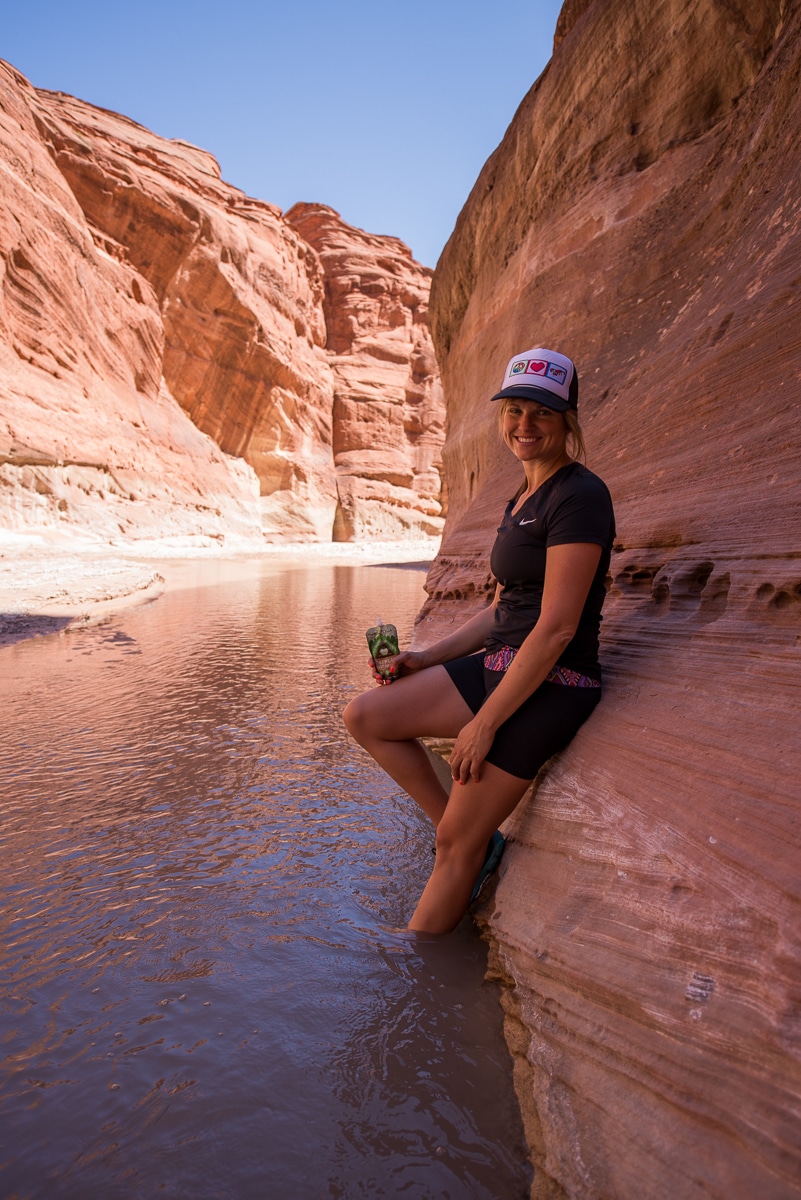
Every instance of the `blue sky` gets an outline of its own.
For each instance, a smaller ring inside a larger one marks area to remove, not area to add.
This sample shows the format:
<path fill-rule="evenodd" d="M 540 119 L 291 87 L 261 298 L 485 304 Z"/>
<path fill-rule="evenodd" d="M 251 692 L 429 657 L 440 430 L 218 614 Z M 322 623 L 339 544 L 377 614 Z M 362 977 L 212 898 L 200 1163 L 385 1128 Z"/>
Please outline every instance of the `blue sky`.
<path fill-rule="evenodd" d="M 467 0 L 408 0 L 393 6 L 365 0 L 228 3 L 144 0 L 133 6 L 90 0 L 20 0 L 7 6 L 0 27 L 0 53 L 37 86 L 66 91 L 97 105 L 123 113 L 164 136 L 184 138 L 215 154 L 225 179 L 249 193 L 286 209 L 298 200 L 327 202 L 347 220 L 372 232 L 402 237 L 421 261 L 433 267 L 482 166 L 501 139 L 521 100 L 549 60 L 560 0 L 502 0 L 497 4 Z"/>

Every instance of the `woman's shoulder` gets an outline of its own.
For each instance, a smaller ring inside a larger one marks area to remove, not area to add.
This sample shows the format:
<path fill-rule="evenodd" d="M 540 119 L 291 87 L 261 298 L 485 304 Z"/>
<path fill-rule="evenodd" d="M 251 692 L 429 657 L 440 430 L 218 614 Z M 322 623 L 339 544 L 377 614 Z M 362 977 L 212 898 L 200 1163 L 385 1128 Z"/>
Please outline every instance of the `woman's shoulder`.
<path fill-rule="evenodd" d="M 560 472 L 559 493 L 578 494 L 585 495 L 589 498 L 593 497 L 610 496 L 609 490 L 602 478 L 578 461 L 573 461 Z"/>
<path fill-rule="evenodd" d="M 597 541 L 604 546 L 610 546 L 615 533 L 615 518 L 611 496 L 605 483 L 600 477 L 578 462 L 573 462 L 562 470 L 557 485 L 554 489 L 545 522 L 548 533 L 548 543 L 553 545 L 568 541 Z"/>

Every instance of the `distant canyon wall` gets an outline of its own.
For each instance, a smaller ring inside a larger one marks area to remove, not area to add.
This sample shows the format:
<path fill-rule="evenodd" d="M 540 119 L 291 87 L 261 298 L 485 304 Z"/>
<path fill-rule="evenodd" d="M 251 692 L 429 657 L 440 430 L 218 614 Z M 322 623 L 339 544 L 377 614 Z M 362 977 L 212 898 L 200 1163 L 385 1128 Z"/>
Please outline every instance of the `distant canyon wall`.
<path fill-rule="evenodd" d="M 372 235 L 345 225 L 331 209 L 321 205 L 297 204 L 285 213 L 286 220 L 319 255 L 325 278 L 324 311 L 333 388 L 333 450 L 338 499 L 333 540 L 346 541 L 377 533 L 395 534 L 415 527 L 432 536 L 442 532 L 442 446 L 444 439 L 444 401 L 428 323 L 428 302 L 432 273 L 422 270 L 401 240 Z"/>
<path fill-rule="evenodd" d="M 81 531 L 114 541 L 174 537 L 248 544 L 287 538 L 324 541 L 439 533 L 442 527 L 441 462 L 445 412 L 426 319 L 431 275 L 398 239 L 364 234 L 324 206 L 295 206 L 293 223 L 277 209 L 223 182 L 214 157 L 184 142 L 161 138 L 126 118 L 61 94 L 36 90 L 12 67 L 0 63 L 0 196 L 0 520 L 7 526 Z"/>
<path fill-rule="evenodd" d="M 568 0 L 560 16 L 552 61 L 524 99 L 503 141 L 483 169 L 437 267 L 432 293 L 432 328 L 447 400 L 450 431 L 444 454 L 451 503 L 441 552 L 428 577 L 430 596 L 416 638 L 429 642 L 487 602 L 490 592 L 488 553 L 505 500 L 517 486 L 521 469 L 499 442 L 490 397 L 511 354 L 537 344 L 564 350 L 578 361 L 590 464 L 610 485 L 619 522 L 602 640 L 607 682 L 604 701 L 569 749 L 549 766 L 508 827 L 513 838 L 486 918 L 496 943 L 496 973 L 506 982 L 510 1042 L 535 1165 L 537 1197 L 769 1200 L 801 1195 L 801 740 L 798 735 L 801 668 L 801 191 L 801 5 L 781 0 Z"/>

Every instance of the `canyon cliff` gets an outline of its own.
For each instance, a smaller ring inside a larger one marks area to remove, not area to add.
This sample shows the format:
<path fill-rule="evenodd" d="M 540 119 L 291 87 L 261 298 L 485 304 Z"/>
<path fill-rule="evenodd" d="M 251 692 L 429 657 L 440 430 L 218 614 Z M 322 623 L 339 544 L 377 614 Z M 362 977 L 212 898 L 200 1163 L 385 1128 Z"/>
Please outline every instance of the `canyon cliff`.
<path fill-rule="evenodd" d="M 441 451 L 444 438 L 444 402 L 428 324 L 428 301 L 432 272 L 423 271 L 400 240 L 372 235 L 345 225 L 334 211 L 322 205 L 298 204 L 286 212 L 286 219 L 319 254 L 325 278 L 324 310 L 333 383 L 333 449 L 338 498 L 333 540 L 348 541 L 372 534 L 396 535 L 415 528 L 430 535 L 441 534 Z"/>
<path fill-rule="evenodd" d="M 123 117 L 62 94 L 36 90 L 8 64 L 0 64 L 0 153 L 4 164 L 0 226 L 0 354 L 3 420 L 0 429 L 0 512 L 6 527 L 81 532 L 112 541 L 189 539 L 255 547 L 264 539 L 345 540 L 368 536 L 436 535 L 442 527 L 440 460 L 445 415 L 426 319 L 431 275 L 396 238 L 363 234 L 327 208 L 299 207 L 294 225 L 276 208 L 225 183 L 213 156 L 182 141 L 164 139 Z M 305 225 L 315 233 L 309 242 L 299 230 Z"/>
<path fill-rule="evenodd" d="M 801 661 L 801 490 L 799 486 L 801 61 L 801 5 L 782 1 L 568 0 L 558 23 L 553 59 L 523 101 L 502 143 L 483 168 L 435 272 L 430 318 L 446 396 L 450 432 L 444 453 L 450 510 L 416 638 L 428 644 L 487 602 L 491 586 L 488 555 L 500 514 L 519 481 L 521 469 L 499 442 L 491 397 L 512 354 L 534 345 L 555 347 L 577 360 L 589 465 L 608 482 L 615 502 L 618 528 L 603 627 L 604 701 L 568 749 L 548 766 L 505 829 L 512 836 L 494 896 L 485 906 L 497 976 L 505 981 L 509 1039 L 535 1167 L 534 1195 L 542 1197 L 767 1200 L 801 1195 L 801 934 L 799 680 Z"/>

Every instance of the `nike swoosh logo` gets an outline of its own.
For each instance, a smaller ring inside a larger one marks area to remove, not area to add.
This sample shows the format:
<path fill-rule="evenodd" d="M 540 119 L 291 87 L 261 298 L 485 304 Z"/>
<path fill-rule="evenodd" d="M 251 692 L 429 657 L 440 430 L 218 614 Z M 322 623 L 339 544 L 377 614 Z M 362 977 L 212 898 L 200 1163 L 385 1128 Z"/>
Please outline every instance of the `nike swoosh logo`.
<path fill-rule="evenodd" d="M 537 519 L 533 517 L 533 519 L 521 520 L 517 523 L 521 526 L 532 523 L 535 523 Z"/>

